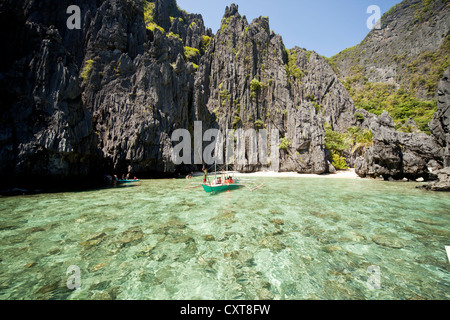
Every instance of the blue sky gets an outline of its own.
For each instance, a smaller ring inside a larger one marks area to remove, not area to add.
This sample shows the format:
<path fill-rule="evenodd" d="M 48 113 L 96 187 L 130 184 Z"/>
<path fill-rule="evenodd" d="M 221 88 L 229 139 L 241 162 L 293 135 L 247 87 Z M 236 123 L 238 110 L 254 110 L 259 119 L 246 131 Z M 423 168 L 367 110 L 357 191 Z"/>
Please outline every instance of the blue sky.
<path fill-rule="evenodd" d="M 353 46 L 361 42 L 369 32 L 366 22 L 372 14 L 367 12 L 367 8 L 372 5 L 377 5 L 383 14 L 396 4 L 402 2 L 398 0 L 279 0 L 177 0 L 179 7 L 191 13 L 198 13 L 202 15 L 207 28 L 211 28 L 215 34 L 218 29 L 226 7 L 233 3 L 238 4 L 240 14 L 246 16 L 249 23 L 255 18 L 268 15 L 271 29 L 282 36 L 284 43 L 287 48 L 299 47 L 313 50 L 326 57 L 330 57 L 349 47 Z"/>

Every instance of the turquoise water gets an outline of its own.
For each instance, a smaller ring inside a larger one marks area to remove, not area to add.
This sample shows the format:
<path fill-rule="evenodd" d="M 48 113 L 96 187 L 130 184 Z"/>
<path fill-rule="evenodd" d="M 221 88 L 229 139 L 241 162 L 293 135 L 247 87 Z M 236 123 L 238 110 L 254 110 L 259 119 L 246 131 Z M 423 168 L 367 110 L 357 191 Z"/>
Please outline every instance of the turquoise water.
<path fill-rule="evenodd" d="M 252 193 L 242 190 L 208 196 L 202 189 L 185 190 L 186 180 L 144 180 L 140 186 L 89 191 L 0 198 L 0 299 L 218 299 L 450 299 L 450 264 L 444 246 L 450 246 L 450 194 L 426 192 L 415 188 L 416 183 L 392 183 L 379 181 L 315 178 L 297 178 L 254 178 L 259 182 L 264 182 L 264 187 Z M 67 286 L 69 266 L 78 266 L 81 287 L 70 291 Z"/>

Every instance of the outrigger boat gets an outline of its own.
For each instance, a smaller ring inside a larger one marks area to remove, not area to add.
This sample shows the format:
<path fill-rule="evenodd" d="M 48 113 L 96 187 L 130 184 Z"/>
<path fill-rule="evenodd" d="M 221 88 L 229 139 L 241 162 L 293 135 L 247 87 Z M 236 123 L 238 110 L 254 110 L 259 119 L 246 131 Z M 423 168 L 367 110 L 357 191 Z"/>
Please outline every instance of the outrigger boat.
<path fill-rule="evenodd" d="M 118 179 L 116 175 L 113 176 L 105 175 L 104 178 L 105 183 L 110 186 L 133 186 L 138 185 L 140 184 L 140 180 L 136 178 L 134 179 Z"/>
<path fill-rule="evenodd" d="M 127 179 L 123 180 L 119 180 L 116 182 L 120 185 L 126 185 L 137 184 L 141 181 L 138 179 L 130 180 L 126 180 Z"/>
<path fill-rule="evenodd" d="M 204 182 L 201 184 L 203 188 L 206 193 L 214 193 L 212 194 L 228 191 L 235 190 L 244 187 L 244 185 L 240 183 L 239 179 L 225 172 L 220 175 L 220 177 L 215 176 L 217 177 L 211 182 L 211 181 Z"/>
<path fill-rule="evenodd" d="M 258 184 L 253 181 L 236 177 L 236 172 L 232 171 L 227 171 L 219 172 L 215 171 L 215 178 L 211 181 L 206 174 L 206 176 L 202 183 L 195 182 L 191 182 L 185 189 L 192 189 L 202 187 L 205 192 L 210 194 L 214 194 L 245 188 L 252 192 L 257 190 L 263 186 L 263 184 Z"/>

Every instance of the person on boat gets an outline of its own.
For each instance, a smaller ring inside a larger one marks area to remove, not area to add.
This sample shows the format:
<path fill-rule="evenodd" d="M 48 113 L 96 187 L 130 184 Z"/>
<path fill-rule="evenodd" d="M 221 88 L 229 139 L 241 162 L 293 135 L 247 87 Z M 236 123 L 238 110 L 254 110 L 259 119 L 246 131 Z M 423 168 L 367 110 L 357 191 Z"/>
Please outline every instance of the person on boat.
<path fill-rule="evenodd" d="M 203 165 L 203 170 L 202 168 L 203 174 L 203 183 L 206 183 L 207 179 L 207 171 L 205 167 Z"/>
<path fill-rule="evenodd" d="M 106 184 L 109 185 L 113 184 L 113 177 L 109 175 L 105 175 L 104 178 Z"/>

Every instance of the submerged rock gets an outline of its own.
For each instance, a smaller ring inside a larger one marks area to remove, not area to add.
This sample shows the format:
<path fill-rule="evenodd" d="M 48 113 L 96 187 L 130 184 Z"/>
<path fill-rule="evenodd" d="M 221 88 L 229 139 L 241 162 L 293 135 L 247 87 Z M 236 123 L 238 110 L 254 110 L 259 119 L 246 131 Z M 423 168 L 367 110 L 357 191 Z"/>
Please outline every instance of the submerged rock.
<path fill-rule="evenodd" d="M 186 228 L 187 224 L 179 220 L 175 219 L 170 219 L 170 220 L 163 224 L 157 227 L 154 231 L 154 233 L 159 234 L 163 234 L 167 235 L 175 230 L 181 231 Z"/>
<path fill-rule="evenodd" d="M 142 241 L 144 237 L 144 234 L 140 228 L 134 227 L 133 227 L 124 232 L 116 239 L 116 243 L 117 243 L 122 247 L 124 247 L 130 245 L 134 245 Z"/>
<path fill-rule="evenodd" d="M 250 251 L 246 250 L 235 250 L 237 251 L 228 252 L 224 254 L 224 258 L 230 258 L 238 267 L 236 268 L 240 269 L 242 265 L 243 266 L 250 267 L 254 266 L 254 257 L 252 253 Z M 247 275 L 242 275 L 243 278 L 249 276 Z"/>
<path fill-rule="evenodd" d="M 41 294 L 45 295 L 50 293 L 56 290 L 62 286 L 62 282 L 60 281 L 56 281 L 51 283 L 50 283 L 43 286 L 38 289 L 35 293 L 36 294 Z"/>
<path fill-rule="evenodd" d="M 26 230 L 25 229 L 25 233 L 29 233 L 32 234 L 30 233 L 42 232 L 46 231 L 46 229 L 42 227 L 34 227 L 30 228 Z"/>
<path fill-rule="evenodd" d="M 91 271 L 94 272 L 101 270 L 106 267 L 107 264 L 105 263 L 100 263 L 96 265 L 91 268 Z"/>
<path fill-rule="evenodd" d="M 104 291 L 94 293 L 90 298 L 90 299 L 95 300 L 116 300 L 118 295 L 120 292 L 120 287 L 116 286 Z"/>
<path fill-rule="evenodd" d="M 0 224 L 0 231 L 7 230 L 13 230 L 19 228 L 19 226 L 18 225 L 6 224 L 7 223 L 3 224 L 4 223 Z"/>
<path fill-rule="evenodd" d="M 89 249 L 101 243 L 104 239 L 106 235 L 105 233 L 101 232 L 89 236 L 85 241 L 79 243 L 83 246 L 87 248 L 85 249 Z"/>
<path fill-rule="evenodd" d="M 325 246 L 324 251 L 328 253 L 332 253 L 336 251 L 343 251 L 343 248 L 337 245 L 331 245 L 326 247 Z"/>
<path fill-rule="evenodd" d="M 111 287 L 111 281 L 103 281 L 92 284 L 89 288 L 89 290 L 104 290 Z"/>
<path fill-rule="evenodd" d="M 257 294 L 257 298 L 260 300 L 268 300 L 266 301 L 272 300 L 274 299 L 274 295 L 270 290 L 266 288 L 262 288 L 261 290 L 258 290 Z"/>
<path fill-rule="evenodd" d="M 283 220 L 279 219 L 272 219 L 270 222 L 276 225 L 284 225 L 285 222 Z"/>
<path fill-rule="evenodd" d="M 401 240 L 392 238 L 393 237 L 389 237 L 382 235 L 376 235 L 372 236 L 372 241 L 379 245 L 387 247 L 396 249 L 400 249 L 404 247 L 405 245 Z"/>
<path fill-rule="evenodd" d="M 215 237 L 212 235 L 204 235 L 204 240 L 209 241 L 215 241 Z"/>
<path fill-rule="evenodd" d="M 280 251 L 286 248 L 286 246 L 277 238 L 272 236 L 268 236 L 260 240 L 258 243 L 261 247 L 276 251 Z"/>
<path fill-rule="evenodd" d="M 135 254 L 134 258 L 138 258 L 149 257 L 151 256 L 153 251 L 156 247 L 157 246 L 148 246 L 150 247 L 146 247 L 142 250 Z"/>
<path fill-rule="evenodd" d="M 36 264 L 36 262 L 32 262 L 31 263 L 27 263 L 27 264 L 23 266 L 26 268 L 31 268 L 35 266 Z"/>
<path fill-rule="evenodd" d="M 414 219 L 415 222 L 421 223 L 429 225 L 438 225 L 442 224 L 436 221 L 425 218 L 421 218 L 419 219 Z"/>

